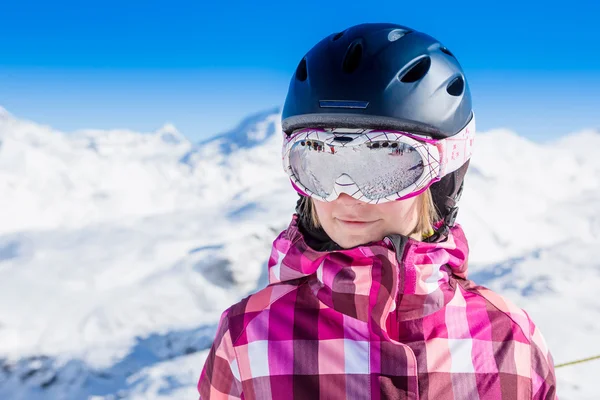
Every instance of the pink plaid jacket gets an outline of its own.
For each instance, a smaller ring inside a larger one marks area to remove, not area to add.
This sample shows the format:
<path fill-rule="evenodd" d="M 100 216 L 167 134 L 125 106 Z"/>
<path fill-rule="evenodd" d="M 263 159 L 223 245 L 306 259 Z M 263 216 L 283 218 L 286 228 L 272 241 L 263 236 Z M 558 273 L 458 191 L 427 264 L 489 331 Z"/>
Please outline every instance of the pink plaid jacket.
<path fill-rule="evenodd" d="M 296 215 L 290 226 L 275 239 L 269 263 L 270 285 L 229 308 L 223 313 L 216 337 L 199 380 L 198 387 L 201 399 L 416 399 L 424 400 L 495 399 L 555 399 L 555 379 L 552 359 L 541 334 L 525 312 L 497 294 L 466 279 L 468 246 L 460 226 L 455 226 L 447 240 L 440 243 L 427 243 L 408 240 L 400 263 L 391 239 L 346 250 L 318 252 L 307 245 L 298 229 Z"/>

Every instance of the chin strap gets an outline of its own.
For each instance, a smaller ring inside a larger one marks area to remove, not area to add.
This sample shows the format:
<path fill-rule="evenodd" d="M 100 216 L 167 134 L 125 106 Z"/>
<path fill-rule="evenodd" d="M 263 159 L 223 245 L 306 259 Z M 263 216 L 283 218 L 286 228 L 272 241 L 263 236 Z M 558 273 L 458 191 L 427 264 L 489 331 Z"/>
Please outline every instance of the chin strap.
<path fill-rule="evenodd" d="M 459 211 L 458 203 L 463 193 L 464 179 L 469 165 L 470 159 L 457 170 L 450 174 L 444 177 L 438 182 L 434 184 L 430 187 L 434 203 L 439 213 L 444 218 L 439 222 L 441 223 L 432 236 L 428 237 L 425 241 L 430 242 L 442 241 L 446 239 L 450 230 L 454 225 Z"/>
<path fill-rule="evenodd" d="M 425 239 L 424 241 L 429 242 L 435 242 L 446 239 L 450 230 L 454 225 L 457 217 L 459 208 L 457 205 L 461 197 L 463 188 L 463 184 L 461 184 L 459 191 L 455 198 L 447 197 L 446 202 L 445 212 L 443 213 L 444 217 L 441 224 L 433 234 Z"/>

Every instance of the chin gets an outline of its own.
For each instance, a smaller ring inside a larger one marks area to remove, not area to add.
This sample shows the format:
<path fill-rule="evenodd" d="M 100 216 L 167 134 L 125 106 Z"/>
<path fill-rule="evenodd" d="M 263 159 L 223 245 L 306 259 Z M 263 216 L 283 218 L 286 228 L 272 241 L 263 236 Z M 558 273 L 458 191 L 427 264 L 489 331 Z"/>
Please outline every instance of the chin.
<path fill-rule="evenodd" d="M 335 242 L 342 247 L 346 249 L 355 247 L 379 240 L 380 239 L 375 239 L 368 237 L 358 237 L 354 238 L 345 238 Z"/>

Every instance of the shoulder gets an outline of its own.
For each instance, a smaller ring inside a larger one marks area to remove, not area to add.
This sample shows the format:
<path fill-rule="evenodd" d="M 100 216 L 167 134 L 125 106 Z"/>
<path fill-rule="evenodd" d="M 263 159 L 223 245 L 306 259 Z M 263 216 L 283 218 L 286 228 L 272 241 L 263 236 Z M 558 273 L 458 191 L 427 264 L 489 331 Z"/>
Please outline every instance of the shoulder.
<path fill-rule="evenodd" d="M 554 373 L 554 362 L 544 337 L 539 329 L 525 310 L 521 309 L 510 300 L 483 286 L 477 285 L 471 281 L 463 280 L 461 285 L 471 300 L 465 303 L 478 303 L 485 308 L 485 313 L 489 319 L 493 341 L 512 342 L 511 346 L 517 355 L 515 360 L 520 360 L 521 364 L 529 363 L 535 391 L 551 389 L 555 382 Z M 528 360 L 524 355 L 529 354 Z"/>
<path fill-rule="evenodd" d="M 474 339 L 481 339 L 495 343 L 493 347 L 493 356 L 496 360 L 499 372 L 520 376 L 528 379 L 528 384 L 532 399 L 554 399 L 556 390 L 556 380 L 554 372 L 554 363 L 543 336 L 527 313 L 505 297 L 483 286 L 477 285 L 471 281 L 460 279 L 459 283 L 463 300 L 461 306 L 466 308 L 467 321 Z"/>
<path fill-rule="evenodd" d="M 221 326 L 225 325 L 232 339 L 233 343 L 243 334 L 247 326 L 254 320 L 268 313 L 274 303 L 283 300 L 288 296 L 292 295 L 298 289 L 297 285 L 292 284 L 276 283 L 268 286 L 257 292 L 253 293 L 227 309 L 223 314 L 221 318 Z"/>
<path fill-rule="evenodd" d="M 468 280 L 460 280 L 460 286 L 464 289 L 466 302 L 472 306 L 479 305 L 479 308 L 485 308 L 485 317 L 488 319 L 494 333 L 498 337 L 502 332 L 509 339 L 532 345 L 536 328 L 528 314 L 522 309 L 505 297 L 485 287 Z"/>

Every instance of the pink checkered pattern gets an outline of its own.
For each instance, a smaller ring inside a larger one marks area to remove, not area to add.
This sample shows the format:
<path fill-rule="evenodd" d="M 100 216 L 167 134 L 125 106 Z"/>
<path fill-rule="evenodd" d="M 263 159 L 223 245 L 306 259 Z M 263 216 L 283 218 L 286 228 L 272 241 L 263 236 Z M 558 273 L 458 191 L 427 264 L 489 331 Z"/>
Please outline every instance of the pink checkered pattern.
<path fill-rule="evenodd" d="M 450 238 L 440 243 L 427 243 L 410 240 L 399 262 L 392 241 L 386 240 L 347 250 L 318 252 L 307 245 L 298 229 L 296 215 L 290 226 L 275 240 L 269 262 L 270 285 L 229 308 L 223 313 L 215 340 L 199 380 L 198 387 L 201 399 L 411 399 L 429 400 L 490 399 L 557 399 L 553 362 L 542 335 L 525 312 L 500 296 L 467 280 L 468 245 L 460 226 L 452 227 Z"/>

